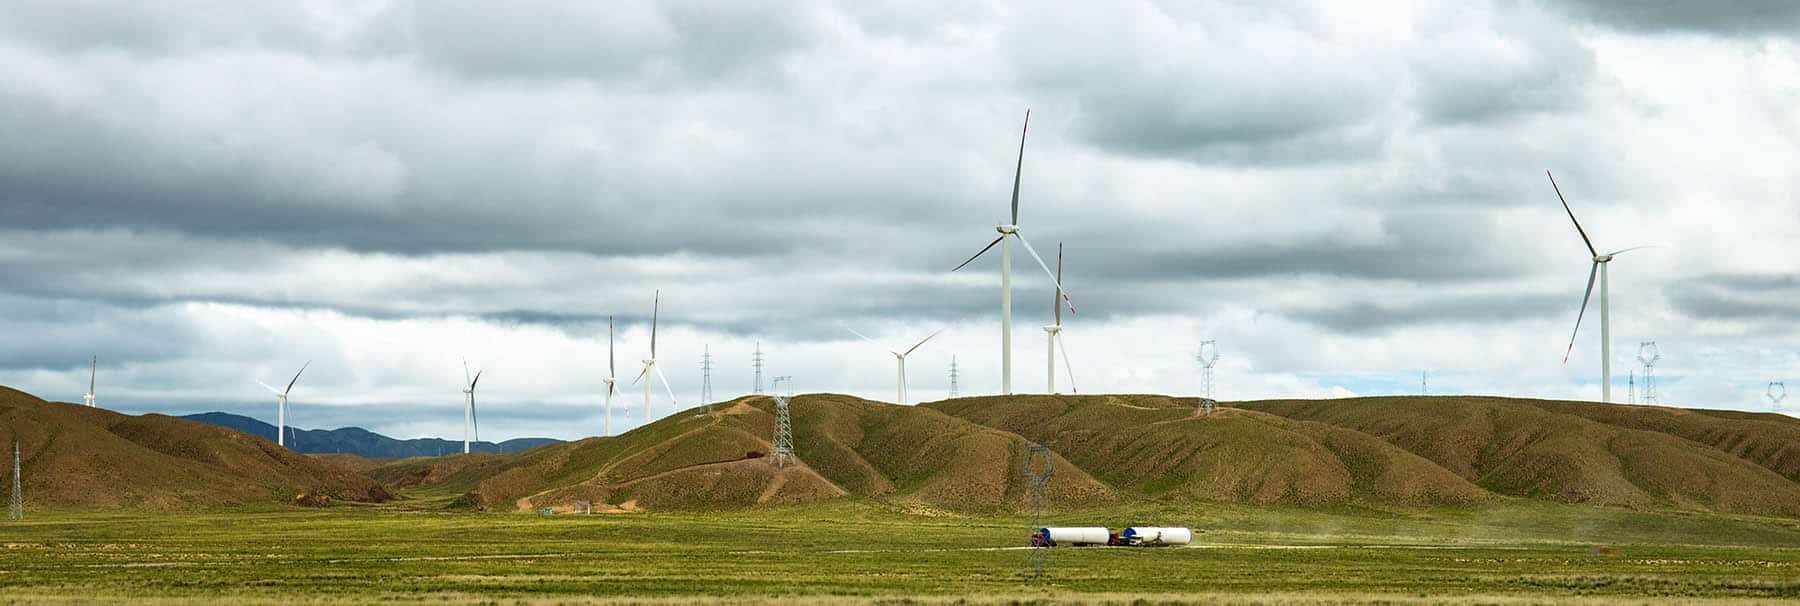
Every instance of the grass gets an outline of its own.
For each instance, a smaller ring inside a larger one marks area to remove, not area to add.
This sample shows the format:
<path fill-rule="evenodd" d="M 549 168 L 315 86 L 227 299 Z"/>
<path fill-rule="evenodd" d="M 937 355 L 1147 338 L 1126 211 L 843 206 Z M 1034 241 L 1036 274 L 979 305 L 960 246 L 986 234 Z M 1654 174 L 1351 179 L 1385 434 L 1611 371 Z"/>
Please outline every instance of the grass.
<path fill-rule="evenodd" d="M 1746 601 L 1800 599 L 1800 523 L 1791 520 L 1677 512 L 1641 512 L 1511 500 L 1486 507 L 1420 511 L 1278 507 L 1133 505 L 1050 517 L 1052 524 L 1176 524 L 1196 527 L 1199 547 L 1166 549 L 1060 548 L 1052 551 L 1052 575 L 1043 580 L 1021 577 L 1025 519 L 1017 516 L 961 515 L 863 500 L 802 507 L 714 513 L 555 516 L 407 511 L 396 506 L 225 510 L 196 513 L 35 512 L 25 521 L 0 527 L 0 604 L 122 599 L 150 603 L 557 603 L 728 600 L 750 603 L 937 602 L 967 598 L 979 603 L 1033 600 L 1050 602 L 1399 603 L 1564 603 L 1580 598 L 1610 604 L 1628 598 Z M 1595 555 L 1594 545 L 1617 546 L 1620 555 Z"/>

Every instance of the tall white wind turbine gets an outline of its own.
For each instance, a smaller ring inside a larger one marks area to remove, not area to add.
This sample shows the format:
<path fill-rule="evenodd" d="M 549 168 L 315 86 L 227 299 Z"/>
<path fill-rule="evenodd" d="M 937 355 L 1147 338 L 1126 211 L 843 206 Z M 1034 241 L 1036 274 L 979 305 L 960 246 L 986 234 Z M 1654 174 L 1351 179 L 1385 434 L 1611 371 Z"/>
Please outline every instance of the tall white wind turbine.
<path fill-rule="evenodd" d="M 278 397 L 278 445 L 285 446 L 286 426 L 285 422 L 288 406 L 288 398 L 292 388 L 304 371 L 311 364 L 309 359 L 284 389 L 277 389 L 259 380 L 256 381 Z"/>
<path fill-rule="evenodd" d="M 896 403 L 905 404 L 907 400 L 906 389 L 906 377 L 905 364 L 907 356 L 945 329 L 940 328 L 903 352 L 896 350 L 888 350 L 897 359 L 897 379 L 898 383 Z M 885 347 L 866 336 L 852 329 L 845 328 L 851 333 L 878 347 Z"/>
<path fill-rule="evenodd" d="M 1017 238 L 1027 251 L 1054 281 L 1056 277 L 1022 234 L 1018 225 L 1019 211 L 1019 193 L 1022 170 L 1022 161 L 1026 134 L 1028 130 L 1029 114 L 1027 109 L 1022 135 L 1011 200 L 1011 223 L 996 226 L 1000 236 L 953 270 L 959 270 L 999 244 L 1001 252 L 1002 394 L 1011 395 L 1011 253 L 1008 237 Z M 1063 303 L 1068 305 L 1071 313 L 1076 313 L 1067 294 L 1057 281 L 1055 288 Z"/>
<path fill-rule="evenodd" d="M 475 390 L 482 372 L 477 370 L 471 378 L 466 359 L 464 359 L 466 388 L 462 390 L 465 395 L 465 422 L 463 446 L 463 454 L 469 454 L 471 450 L 471 443 L 479 441 L 478 422 L 475 405 Z"/>
<path fill-rule="evenodd" d="M 87 407 L 96 407 L 95 380 L 97 369 L 97 354 L 91 362 L 90 375 L 90 387 L 84 396 L 84 401 Z"/>
<path fill-rule="evenodd" d="M 1053 308 L 1055 323 L 1043 327 L 1047 334 L 1048 354 L 1047 367 L 1048 393 L 1055 394 L 1059 393 L 1056 388 L 1056 376 L 1054 368 L 1058 350 L 1061 349 L 1066 369 L 1069 375 L 1069 382 L 1072 392 L 1079 393 L 1075 387 L 1072 370 L 1072 366 L 1069 362 L 1066 349 L 1061 340 L 1061 317 L 1062 301 L 1060 296 L 1053 296 Z M 1058 262 L 1055 277 L 1056 283 L 1060 285 L 1062 275 L 1063 245 L 1059 241 L 1058 252 Z"/>
<path fill-rule="evenodd" d="M 649 374 L 654 371 L 657 379 L 661 381 L 670 398 L 673 410 L 679 410 L 678 401 L 664 374 L 656 366 L 656 340 L 657 320 L 660 302 L 660 290 L 656 290 L 653 304 L 652 329 L 650 345 L 650 356 L 642 361 L 644 365 L 644 369 L 634 381 L 634 385 L 641 380 L 644 384 L 644 423 L 648 424 L 651 420 L 651 381 L 647 379 Z"/>
<path fill-rule="evenodd" d="M 609 315 L 609 375 L 604 381 L 607 387 L 603 424 L 603 436 L 611 436 L 610 424 L 611 412 L 611 405 L 616 389 L 616 360 L 614 352 L 614 324 L 613 317 Z"/>
<path fill-rule="evenodd" d="M 1565 353 L 1565 365 L 1571 353 L 1587 305 L 1592 295 L 1597 274 L 1600 287 L 1601 372 L 1602 402 L 1611 402 L 1609 293 L 1608 288 L 1608 269 L 1615 256 L 1644 246 L 1633 247 L 1604 254 L 1599 253 L 1577 220 L 1550 172 L 1546 171 L 1554 190 L 1592 256 L 1592 262 L 1589 279 L 1570 343 Z"/>

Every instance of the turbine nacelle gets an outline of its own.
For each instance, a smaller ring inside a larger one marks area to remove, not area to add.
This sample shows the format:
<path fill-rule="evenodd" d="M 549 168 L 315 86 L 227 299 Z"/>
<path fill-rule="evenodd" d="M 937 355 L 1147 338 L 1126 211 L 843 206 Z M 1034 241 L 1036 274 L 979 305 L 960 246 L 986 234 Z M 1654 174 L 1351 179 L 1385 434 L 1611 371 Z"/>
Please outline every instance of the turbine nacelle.
<path fill-rule="evenodd" d="M 996 226 L 997 232 L 1008 235 L 1015 234 L 1019 231 L 1019 227 L 1015 225 L 1006 224 L 1008 225 L 1000 225 Z"/>
<path fill-rule="evenodd" d="M 1605 263 L 1609 262 L 1613 260 L 1613 254 L 1606 254 L 1593 257 L 1593 261 L 1596 263 Z"/>

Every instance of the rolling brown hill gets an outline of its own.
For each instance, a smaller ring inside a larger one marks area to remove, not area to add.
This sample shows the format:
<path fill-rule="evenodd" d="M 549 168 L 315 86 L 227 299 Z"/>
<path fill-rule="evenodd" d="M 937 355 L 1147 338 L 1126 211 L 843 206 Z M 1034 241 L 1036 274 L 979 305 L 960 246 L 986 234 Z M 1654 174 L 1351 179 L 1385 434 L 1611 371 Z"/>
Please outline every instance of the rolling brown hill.
<path fill-rule="evenodd" d="M 80 507 L 170 509 L 247 503 L 291 503 L 304 493 L 313 504 L 320 495 L 339 500 L 380 501 L 390 498 L 385 488 L 365 476 L 286 450 L 266 440 L 224 428 L 162 415 L 131 416 L 80 405 L 48 402 L 11 388 L 0 387 L 0 443 L 18 442 L 22 456 L 24 494 L 27 507 Z"/>
<path fill-rule="evenodd" d="M 1469 504 L 1489 498 L 1487 492 L 1430 461 L 1365 434 L 1320 423 L 1298 421 L 1260 412 L 1222 408 L 1209 416 L 1200 415 L 1193 401 L 1157 396 L 1020 396 L 963 398 L 924 405 L 974 423 L 1016 433 L 1045 444 L 1114 488 L 1162 500 L 1210 500 L 1259 503 L 1278 502 L 1308 504 L 1353 503 L 1410 506 Z"/>
<path fill-rule="evenodd" d="M 1720 410 L 1690 409 L 1655 406 L 1528 400 L 1529 404 L 1553 412 L 1573 415 L 1622 428 L 1660 432 L 1698 442 L 1729 453 L 1771 470 L 1793 481 L 1800 482 L 1800 419 L 1778 414 Z"/>
<path fill-rule="evenodd" d="M 588 439 L 548 446 L 453 468 L 446 462 L 404 461 L 371 472 L 378 478 L 423 478 L 419 486 L 437 489 L 460 484 L 470 486 L 464 502 L 488 510 L 519 510 L 568 506 L 575 500 L 590 500 L 597 507 L 629 510 L 714 509 L 814 502 L 844 497 L 873 497 L 955 511 L 1013 510 L 1024 506 L 1027 492 L 1018 472 L 1024 461 L 1025 439 L 923 408 L 885 404 L 840 395 L 804 395 L 792 399 L 791 410 L 798 461 L 778 470 L 767 456 L 774 427 L 772 398 L 754 395 L 718 405 L 710 414 L 688 410 L 617 437 Z M 1114 499 L 1113 491 L 1063 460 L 1050 486 L 1050 500 L 1066 505 L 1103 503 Z"/>
<path fill-rule="evenodd" d="M 1713 416 L 1713 420 L 1689 422 L 1673 419 L 1669 409 L 1487 397 L 1382 397 L 1327 400 L 1241 402 L 1234 406 L 1300 420 L 1324 423 L 1373 435 L 1432 461 L 1463 478 L 1496 493 L 1576 503 L 1641 508 L 1672 508 L 1791 516 L 1800 515 L 1800 485 L 1752 460 L 1692 439 L 1646 428 L 1675 429 L 1730 445 L 1733 436 L 1771 434 L 1755 422 Z M 1760 448 L 1742 449 L 1775 465 L 1790 461 Z"/>

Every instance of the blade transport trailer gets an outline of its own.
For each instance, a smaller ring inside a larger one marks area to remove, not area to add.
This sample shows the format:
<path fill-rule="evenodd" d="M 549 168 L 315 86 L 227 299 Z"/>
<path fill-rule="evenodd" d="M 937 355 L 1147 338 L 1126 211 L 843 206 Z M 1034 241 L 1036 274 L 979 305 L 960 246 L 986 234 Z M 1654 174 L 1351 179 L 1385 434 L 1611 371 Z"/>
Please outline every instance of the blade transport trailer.
<path fill-rule="evenodd" d="M 1180 527 L 1129 527 L 1116 534 L 1103 527 L 1047 527 L 1036 530 L 1031 537 L 1031 545 L 1041 547 L 1070 546 L 1078 547 L 1096 545 L 1152 547 L 1186 545 L 1192 542 L 1192 530 Z"/>

